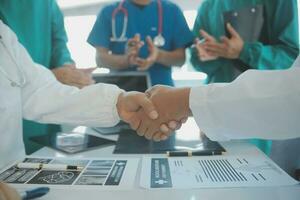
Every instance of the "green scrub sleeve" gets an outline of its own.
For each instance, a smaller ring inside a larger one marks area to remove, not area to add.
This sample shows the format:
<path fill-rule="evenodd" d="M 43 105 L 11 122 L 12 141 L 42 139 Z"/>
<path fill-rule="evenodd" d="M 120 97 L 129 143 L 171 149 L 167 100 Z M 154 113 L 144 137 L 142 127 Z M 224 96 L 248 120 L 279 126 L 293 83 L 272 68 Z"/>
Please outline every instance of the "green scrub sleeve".
<path fill-rule="evenodd" d="M 299 39 L 298 20 L 297 1 L 295 0 L 285 1 L 287 0 L 278 0 L 274 3 L 277 5 L 273 15 L 267 19 L 267 24 L 272 24 L 270 32 L 261 34 L 270 34 L 270 45 L 265 45 L 259 42 L 249 43 L 245 43 L 244 47 L 240 55 L 240 60 L 249 66 L 255 69 L 286 69 L 290 67 L 293 63 L 299 53 Z M 272 8 L 271 4 L 266 7 L 268 8 Z M 284 17 L 281 15 L 285 15 Z"/>
<path fill-rule="evenodd" d="M 250 66 L 254 69 L 261 69 L 259 70 L 268 69 L 287 69 L 292 65 L 299 53 L 299 49 L 298 48 L 294 48 L 284 45 L 276 45 L 272 46 L 268 45 L 266 46 L 259 42 L 254 42 L 256 43 L 245 43 L 244 47 L 240 55 L 240 60 L 242 61 L 249 66 Z"/>
<path fill-rule="evenodd" d="M 51 64 L 51 68 L 55 68 L 63 65 L 69 63 L 75 63 L 72 59 L 69 51 L 67 45 L 68 40 L 64 25 L 64 18 L 62 13 L 59 7 L 56 2 L 57 1 L 53 1 L 52 6 L 52 47 Z"/>

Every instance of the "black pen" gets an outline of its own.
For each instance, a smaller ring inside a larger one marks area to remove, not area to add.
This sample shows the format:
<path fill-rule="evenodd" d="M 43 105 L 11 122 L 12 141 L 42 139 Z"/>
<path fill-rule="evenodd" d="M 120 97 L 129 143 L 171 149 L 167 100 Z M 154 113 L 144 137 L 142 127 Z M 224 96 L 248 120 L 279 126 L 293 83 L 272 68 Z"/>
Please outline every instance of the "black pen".
<path fill-rule="evenodd" d="M 199 151 L 167 151 L 167 156 L 170 157 L 182 157 L 199 156 L 207 156 L 218 155 L 222 155 L 223 152 L 218 150 L 201 150 Z"/>

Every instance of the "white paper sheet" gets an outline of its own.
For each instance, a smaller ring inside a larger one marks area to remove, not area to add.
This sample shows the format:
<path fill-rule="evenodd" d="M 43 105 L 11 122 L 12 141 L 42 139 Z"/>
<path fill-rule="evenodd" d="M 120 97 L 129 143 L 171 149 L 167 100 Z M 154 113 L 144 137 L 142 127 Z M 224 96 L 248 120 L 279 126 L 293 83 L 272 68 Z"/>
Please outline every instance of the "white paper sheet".
<path fill-rule="evenodd" d="M 87 188 L 108 189 L 125 190 L 134 188 L 136 175 L 139 162 L 140 159 L 136 158 L 122 158 L 110 157 L 90 159 L 89 158 L 77 159 L 46 158 L 28 157 L 21 161 L 22 162 L 56 164 L 76 165 L 85 168 L 81 171 L 52 170 L 22 169 L 17 169 L 14 165 L 21 162 L 16 162 L 15 164 L 0 172 L 0 181 L 16 185 L 16 187 L 23 187 L 35 185 L 42 185 L 52 187 L 64 188 L 68 185 L 68 188 Z"/>
<path fill-rule="evenodd" d="M 147 189 L 164 188 L 210 188 L 233 187 L 257 187 L 278 186 L 293 185 L 298 183 L 281 169 L 272 161 L 268 158 L 264 156 L 206 156 L 204 157 L 173 157 L 169 158 L 163 157 L 144 157 L 142 163 L 142 172 L 140 182 L 140 186 Z"/>

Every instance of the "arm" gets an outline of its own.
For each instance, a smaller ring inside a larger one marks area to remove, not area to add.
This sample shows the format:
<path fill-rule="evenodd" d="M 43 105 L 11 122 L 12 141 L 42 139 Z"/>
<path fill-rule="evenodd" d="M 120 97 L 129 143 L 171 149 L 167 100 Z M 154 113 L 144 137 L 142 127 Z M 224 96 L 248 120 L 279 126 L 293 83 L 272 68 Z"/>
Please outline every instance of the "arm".
<path fill-rule="evenodd" d="M 112 85 L 102 84 L 94 85 L 80 90 L 74 87 L 64 85 L 57 81 L 51 71 L 34 63 L 25 49 L 17 40 L 16 36 L 7 26 L 0 24 L 7 39 L 5 46 L 9 47 L 8 49 L 15 57 L 16 63 L 19 67 L 20 72 L 26 81 L 26 84 L 16 91 L 21 92 L 21 99 L 20 99 L 23 117 L 30 120 L 34 120 L 45 123 L 63 123 L 93 126 L 112 126 L 119 122 L 120 118 L 131 125 L 133 125 L 139 122 L 136 113 L 139 110 L 144 109 L 150 119 L 156 119 L 158 115 L 154 108 L 153 104 L 148 99 L 145 94 L 135 92 L 125 93 L 116 86 Z M 10 67 L 18 67 L 14 65 Z"/>
<path fill-rule="evenodd" d="M 159 63 L 166 66 L 181 66 L 184 64 L 185 60 L 185 49 L 183 48 L 179 48 L 173 51 L 166 51 L 161 49 L 157 50 L 159 51 L 157 61 L 157 63 Z"/>
<path fill-rule="evenodd" d="M 105 67 L 115 69 L 125 69 L 129 67 L 129 61 L 127 55 L 115 55 L 109 52 L 108 48 L 98 47 L 96 49 L 96 62 L 98 67 L 102 66 Z"/>
<path fill-rule="evenodd" d="M 72 59 L 69 51 L 67 45 L 68 40 L 64 25 L 64 18 L 62 13 L 56 2 L 57 1 L 52 0 L 52 14 L 51 12 L 52 19 L 52 25 L 51 23 L 52 29 L 52 42 L 51 40 L 52 49 L 51 64 L 50 66 L 54 68 L 68 64 L 75 63 Z"/>
<path fill-rule="evenodd" d="M 199 127 L 213 140 L 243 139 L 250 138 L 275 139 L 286 139 L 300 137 L 300 125 L 298 121 L 300 110 L 300 92 L 299 83 L 300 68 L 295 67 L 289 70 L 267 71 L 248 71 L 243 74 L 235 81 L 229 84 L 214 84 L 202 87 L 192 88 L 190 96 L 190 107 Z"/>

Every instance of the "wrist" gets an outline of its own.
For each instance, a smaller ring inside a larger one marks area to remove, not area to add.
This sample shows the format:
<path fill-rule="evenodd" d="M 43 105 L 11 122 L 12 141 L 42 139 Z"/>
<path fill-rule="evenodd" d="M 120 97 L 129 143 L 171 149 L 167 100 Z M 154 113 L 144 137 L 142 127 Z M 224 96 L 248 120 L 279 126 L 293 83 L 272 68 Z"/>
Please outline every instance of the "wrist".
<path fill-rule="evenodd" d="M 165 51 L 161 49 L 158 49 L 156 60 L 156 62 L 162 64 L 163 63 L 163 59 L 164 57 Z"/>
<path fill-rule="evenodd" d="M 192 89 L 188 88 L 181 88 L 179 89 L 175 89 L 174 98 L 178 103 L 177 108 L 177 113 L 181 114 L 179 115 L 181 116 L 176 116 L 179 118 L 186 117 L 190 115 L 189 101 L 190 91 Z"/>
<path fill-rule="evenodd" d="M 123 120 L 124 110 L 123 106 L 124 96 L 124 92 L 121 92 L 118 97 L 116 106 L 118 114 L 120 119 Z"/>

